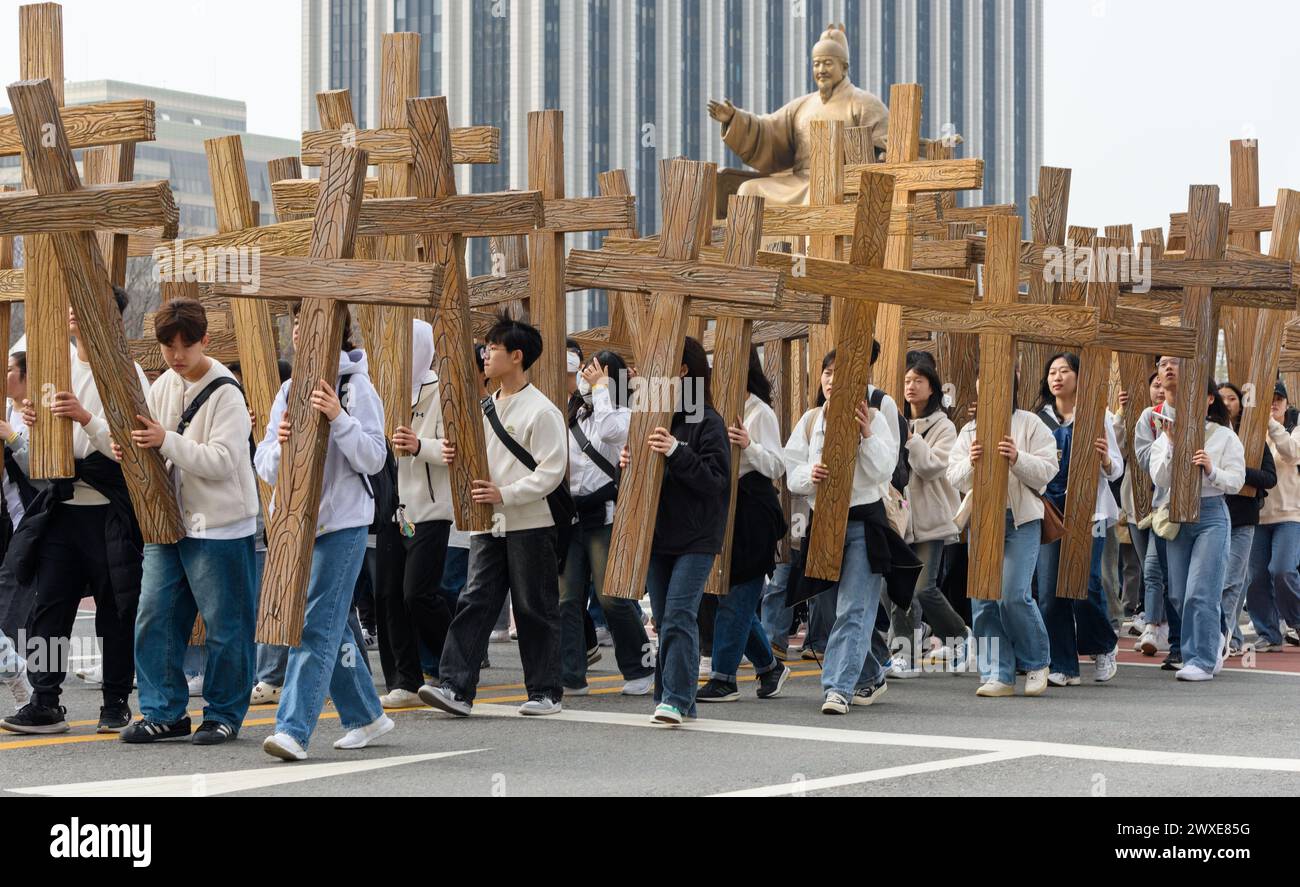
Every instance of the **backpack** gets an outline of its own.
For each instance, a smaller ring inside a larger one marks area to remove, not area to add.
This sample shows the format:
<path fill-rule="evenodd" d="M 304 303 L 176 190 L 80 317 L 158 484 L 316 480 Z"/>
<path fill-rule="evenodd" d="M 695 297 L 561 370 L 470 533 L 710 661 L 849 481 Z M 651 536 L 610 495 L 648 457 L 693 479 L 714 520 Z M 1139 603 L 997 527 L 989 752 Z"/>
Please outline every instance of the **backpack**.
<path fill-rule="evenodd" d="M 398 480 L 397 462 L 390 446 L 385 442 L 385 461 L 379 472 L 371 475 L 361 475 L 367 493 L 374 502 L 375 509 L 373 521 L 369 529 L 369 533 L 378 534 L 391 527 L 399 507 Z M 347 397 L 345 393 L 349 385 L 350 376 L 342 376 L 337 391 L 340 402 L 346 412 Z"/>

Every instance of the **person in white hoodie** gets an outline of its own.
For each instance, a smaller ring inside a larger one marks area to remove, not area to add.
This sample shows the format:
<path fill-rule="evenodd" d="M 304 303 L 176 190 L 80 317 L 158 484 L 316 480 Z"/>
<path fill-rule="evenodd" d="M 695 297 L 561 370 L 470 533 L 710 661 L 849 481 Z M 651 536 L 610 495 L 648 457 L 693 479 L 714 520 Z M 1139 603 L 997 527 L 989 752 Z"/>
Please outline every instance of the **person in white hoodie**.
<path fill-rule="evenodd" d="M 906 496 L 909 508 L 908 541 L 923 566 L 910 609 L 892 606 L 892 628 L 896 643 L 905 638 L 904 654 L 913 670 L 905 672 L 894 671 L 892 676 L 905 677 L 914 674 L 922 644 L 921 619 L 928 624 L 934 636 L 944 641 L 935 658 L 950 663 L 953 671 L 965 671 L 967 626 L 937 585 L 945 546 L 957 541 L 959 533 L 953 518 L 960 505 L 960 497 L 947 478 L 947 466 L 958 431 L 943 407 L 943 385 L 935 365 L 920 358 L 909 366 L 904 377 L 904 413 L 909 429 L 906 445 L 910 470 Z"/>
<path fill-rule="evenodd" d="M 440 686 L 425 684 L 418 693 L 427 704 L 461 717 L 470 715 L 490 634 L 507 595 L 512 599 L 528 700 L 519 709 L 523 715 L 549 715 L 561 711 L 559 593 L 556 525 L 547 497 L 564 482 L 567 454 L 565 421 L 560 409 L 527 380 L 526 372 L 542 354 L 542 335 L 532 326 L 503 316 L 486 335 L 485 375 L 500 387 L 484 403 L 484 431 L 490 477 L 472 480 L 473 501 L 494 506 L 494 529 L 472 533 L 468 579 L 440 657 Z M 455 443 L 443 442 L 444 462 L 453 464 L 458 451 Z M 493 416 L 501 429 L 494 429 Z"/>
<path fill-rule="evenodd" d="M 420 644 L 430 651 L 441 652 L 453 614 L 445 596 L 440 592 L 438 579 L 442 576 L 452 521 L 452 509 L 449 472 L 441 454 L 444 434 L 438 377 L 432 368 L 434 349 L 432 326 L 421 319 L 412 322 L 412 425 L 398 427 L 393 434 L 393 448 L 397 457 L 399 505 L 392 524 L 378 534 L 376 556 L 376 605 L 380 627 L 380 659 L 389 692 L 380 700 L 385 709 L 423 707 L 417 692 L 425 682 L 420 660 Z"/>
<path fill-rule="evenodd" d="M 1285 622 L 1293 637 L 1300 628 L 1300 574 L 1296 571 L 1300 557 L 1300 429 L 1287 429 L 1282 423 L 1287 412 L 1288 398 L 1283 382 L 1278 381 L 1274 394 L 1269 424 L 1268 443 L 1277 471 L 1277 485 L 1263 501 L 1251 550 L 1246 606 L 1257 632 L 1256 652 L 1280 650 L 1289 636 L 1283 634 L 1281 623 Z"/>
<path fill-rule="evenodd" d="M 170 470 L 187 535 L 175 544 L 146 544 L 135 643 L 141 718 L 119 734 L 124 743 L 145 743 L 191 736 L 191 722 L 186 710 L 189 692 L 182 664 L 196 614 L 202 615 L 206 629 L 207 671 L 202 693 L 206 702 L 203 721 L 191 741 L 199 745 L 217 745 L 236 738 L 249 705 L 249 690 L 254 677 L 257 586 L 254 549 L 258 495 L 250 457 L 251 418 L 239 384 L 224 365 L 206 355 L 208 319 L 201 303 L 191 299 L 177 299 L 164 304 L 155 315 L 155 335 L 168 368 L 150 388 L 147 403 L 151 416 L 136 417 L 144 427 L 131 433 L 134 447 L 159 450 Z M 116 443 L 112 447 L 120 460 L 121 452 Z"/>
<path fill-rule="evenodd" d="M 883 411 L 871 408 L 865 396 L 854 410 L 859 438 L 855 453 L 849 514 L 840 579 L 832 589 L 836 596 L 836 615 L 829 634 L 822 673 L 823 703 L 820 711 L 825 714 L 846 714 L 851 704 L 869 705 L 875 700 L 875 686 L 858 687 L 864 673 L 883 671 L 883 663 L 873 662 L 872 641 L 885 575 L 874 571 L 868 556 L 868 523 L 874 530 L 887 526 L 883 502 L 899 453 L 896 423 L 892 429 Z M 803 415 L 791 434 L 783 452 L 788 488 L 792 494 L 806 497 L 815 512 L 818 486 L 829 474 L 821 460 L 825 437 L 824 406 L 829 399 L 834 385 L 835 353 L 830 351 L 823 360 L 818 405 Z"/>
<path fill-rule="evenodd" d="M 130 697 L 134 674 L 134 624 L 138 600 L 143 543 L 119 465 L 113 460 L 111 432 L 74 311 L 68 310 L 69 333 L 77 340 L 71 363 L 71 391 L 55 392 L 51 400 L 40 399 L 41 421 L 55 417 L 72 421 L 73 454 L 78 468 L 77 479 L 54 481 L 29 507 L 5 557 L 20 582 L 32 581 L 36 590 L 29 637 L 48 650 L 67 651 L 80 599 L 89 592 L 96 600 L 95 630 L 103 645 L 103 699 L 97 731 L 115 734 L 131 723 Z M 59 700 L 66 671 L 61 655 L 46 668 L 30 672 L 34 690 L 31 702 L 15 715 L 0 722 L 0 728 L 21 733 L 57 733 L 69 730 Z M 29 397 L 23 401 L 22 421 L 31 428 L 37 421 L 38 407 Z M 120 315 L 129 301 L 126 291 L 114 286 L 114 298 Z M 134 365 L 142 398 L 150 387 L 141 367 Z"/>
<path fill-rule="evenodd" d="M 352 346 L 350 324 L 345 321 L 337 379 L 291 379 L 280 387 L 254 461 L 258 474 L 269 484 L 276 483 L 283 447 L 294 431 L 287 415 L 288 397 L 295 382 L 309 387 L 309 404 L 329 421 L 329 432 L 301 645 L 290 650 L 274 733 L 262 743 L 265 752 L 286 761 L 302 761 L 328 694 L 347 733 L 333 744 L 336 749 L 361 748 L 393 729 L 394 723 L 384 714 L 364 657 L 347 629 L 354 588 L 365 557 L 367 531 L 374 519 L 375 503 L 367 477 L 382 470 L 387 455 L 382 404 L 368 376 L 366 353 Z M 293 337 L 297 345 L 298 325 L 295 317 Z"/>
<path fill-rule="evenodd" d="M 1057 597 L 1057 587 L 1061 540 L 1041 545 L 1036 569 L 1038 602 L 1049 637 L 1051 652 L 1050 686 L 1076 686 L 1080 684 L 1079 654 L 1092 655 L 1096 664 L 1094 680 L 1105 683 L 1115 676 L 1117 668 L 1118 638 L 1110 622 L 1101 575 L 1107 531 L 1117 522 L 1119 509 L 1109 485 L 1123 474 L 1124 464 L 1113 428 L 1113 417 L 1106 411 L 1102 436 L 1091 442 L 1080 442 L 1097 450 L 1100 469 L 1092 518 L 1094 530 L 1085 600 Z M 1070 351 L 1050 356 L 1040 386 L 1038 416 L 1056 440 L 1060 469 L 1049 483 L 1044 494 L 1064 516 L 1065 512 L 1078 389 L 1079 357 Z"/>
<path fill-rule="evenodd" d="M 1221 669 L 1225 651 L 1221 628 L 1221 599 L 1229 552 L 1230 518 L 1224 495 L 1238 493 L 1245 481 L 1244 448 L 1231 428 L 1227 410 L 1212 380 L 1208 386 L 1206 415 L 1196 417 L 1197 428 L 1204 430 L 1203 446 L 1191 455 L 1190 462 L 1200 468 L 1200 507 L 1198 521 L 1179 523 L 1176 536 L 1167 542 L 1169 589 L 1181 615 L 1180 648 L 1183 666 L 1175 676 L 1181 681 L 1209 681 Z M 1173 481 L 1174 448 L 1169 434 L 1170 422 L 1164 422 L 1149 450 L 1150 472 L 1156 487 L 1169 490 Z M 1178 460 L 1185 466 L 1186 453 Z"/>
<path fill-rule="evenodd" d="M 1032 599 L 1032 579 L 1039 552 L 1044 507 L 1040 495 L 1059 468 L 1056 441 L 1043 423 L 1030 411 L 1014 410 L 1009 435 L 1001 435 L 993 452 L 985 453 L 983 444 L 976 439 L 976 421 L 969 422 L 959 432 L 949 460 L 947 478 L 960 493 L 968 493 L 973 485 L 975 464 L 982 458 L 1006 459 L 1009 463 L 1005 541 L 1000 599 L 994 600 L 972 599 L 972 629 L 979 648 L 978 661 L 983 683 L 975 693 L 984 698 L 1013 696 L 1017 667 L 1026 669 L 1025 696 L 1039 696 L 1046 690 L 1051 650 L 1041 612 Z M 1018 384 L 1013 386 L 1012 403 L 1016 400 Z"/>

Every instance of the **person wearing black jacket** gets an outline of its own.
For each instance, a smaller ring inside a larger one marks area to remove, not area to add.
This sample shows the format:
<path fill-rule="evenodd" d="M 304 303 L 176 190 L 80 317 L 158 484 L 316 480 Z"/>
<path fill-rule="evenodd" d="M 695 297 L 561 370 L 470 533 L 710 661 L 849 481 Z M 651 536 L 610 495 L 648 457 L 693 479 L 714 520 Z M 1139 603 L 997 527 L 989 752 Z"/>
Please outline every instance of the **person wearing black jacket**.
<path fill-rule="evenodd" d="M 696 693 L 700 653 L 697 616 L 703 591 L 715 557 L 722 548 L 730 489 L 730 443 L 725 423 L 713 407 L 710 392 L 710 371 L 704 348 L 694 337 L 685 340 L 681 369 L 678 407 L 668 428 L 656 427 L 644 443 L 666 459 L 647 579 L 647 585 L 659 641 L 656 673 L 654 722 L 675 725 L 696 715 Z M 625 446 L 620 462 L 626 468 L 628 452 Z"/>
<path fill-rule="evenodd" d="M 1278 482 L 1276 467 L 1270 447 L 1264 446 L 1259 469 L 1246 467 L 1246 485 L 1256 491 L 1251 495 L 1226 495 L 1225 500 L 1229 512 L 1231 532 L 1221 607 L 1222 631 L 1228 639 L 1226 655 L 1241 655 L 1244 647 L 1244 640 L 1239 623 L 1244 604 L 1250 555 L 1262 505 L 1268 490 L 1275 488 Z M 1236 385 L 1226 381 L 1218 387 L 1227 407 L 1234 431 L 1239 432 L 1242 413 L 1242 393 Z"/>

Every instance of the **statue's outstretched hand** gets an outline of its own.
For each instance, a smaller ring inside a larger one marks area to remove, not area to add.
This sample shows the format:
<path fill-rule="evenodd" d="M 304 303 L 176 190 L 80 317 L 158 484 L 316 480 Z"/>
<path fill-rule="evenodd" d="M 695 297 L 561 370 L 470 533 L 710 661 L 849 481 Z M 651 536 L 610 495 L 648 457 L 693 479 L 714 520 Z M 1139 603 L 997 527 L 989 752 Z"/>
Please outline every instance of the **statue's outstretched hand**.
<path fill-rule="evenodd" d="M 736 109 L 730 100 L 725 100 L 721 103 L 712 100 L 708 104 L 708 111 L 711 118 L 725 125 L 730 123 L 736 114 Z"/>

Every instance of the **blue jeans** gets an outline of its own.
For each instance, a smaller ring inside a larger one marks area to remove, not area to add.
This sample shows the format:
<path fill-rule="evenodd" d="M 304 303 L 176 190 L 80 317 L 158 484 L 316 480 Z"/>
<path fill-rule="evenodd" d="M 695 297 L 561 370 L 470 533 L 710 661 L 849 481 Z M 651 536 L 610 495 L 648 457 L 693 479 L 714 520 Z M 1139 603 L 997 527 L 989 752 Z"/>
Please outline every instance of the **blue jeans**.
<path fill-rule="evenodd" d="M 847 525 L 840 581 L 835 585 L 835 618 L 828 635 L 822 673 L 822 688 L 824 692 L 836 692 L 850 699 L 858 684 L 871 651 L 872 643 L 884 580 L 883 575 L 873 573 L 867 555 L 864 522 L 850 520 Z M 875 671 L 874 663 L 864 670 Z"/>
<path fill-rule="evenodd" d="M 716 612 L 712 654 L 712 669 L 711 678 L 735 684 L 742 652 L 751 661 L 758 676 L 778 667 L 768 637 L 757 614 L 757 608 L 767 577 L 760 576 L 747 582 L 731 587 L 728 594 L 720 598 Z"/>
<path fill-rule="evenodd" d="M 857 690 L 878 686 L 886 678 L 886 668 L 892 657 L 890 641 L 890 618 L 882 602 L 877 607 L 877 615 L 874 628 L 870 635 L 869 651 L 864 660 L 855 688 Z M 899 646 L 896 639 L 894 646 Z"/>
<path fill-rule="evenodd" d="M 1250 557 L 1249 581 L 1246 606 L 1259 637 L 1275 645 L 1283 642 L 1280 622 L 1285 620 L 1289 626 L 1300 628 L 1300 576 L 1297 572 L 1297 560 L 1300 556 L 1300 522 L 1271 523 L 1257 526 Z"/>
<path fill-rule="evenodd" d="M 659 640 L 654 697 L 656 703 L 665 703 L 692 717 L 696 714 L 695 696 L 698 682 L 699 658 L 698 612 L 706 581 L 714 559 L 713 554 L 686 554 L 678 556 L 652 555 L 648 566 L 647 587 Z"/>
<path fill-rule="evenodd" d="M 775 565 L 775 569 L 763 592 L 761 607 L 761 619 L 763 630 L 773 644 L 787 648 L 792 626 L 793 610 L 786 607 L 784 603 L 791 566 L 788 562 Z"/>
<path fill-rule="evenodd" d="M 1181 524 L 1177 536 L 1167 544 L 1170 589 L 1181 618 L 1180 647 L 1183 662 L 1210 673 L 1217 666 L 1221 643 L 1221 603 L 1231 528 L 1227 507 L 1222 495 L 1201 498 L 1200 516 L 1198 522 Z"/>
<path fill-rule="evenodd" d="M 1049 638 L 1051 671 L 1074 677 L 1079 676 L 1079 656 L 1109 653 L 1116 647 L 1117 637 L 1109 619 L 1106 599 L 1101 580 L 1101 565 L 1106 542 L 1106 536 L 1094 536 L 1087 588 L 1088 598 L 1081 600 L 1060 598 L 1056 596 L 1061 540 L 1040 546 L 1037 569 L 1038 604 Z"/>
<path fill-rule="evenodd" d="M 257 588 L 253 536 L 232 540 L 185 538 L 174 544 L 147 544 L 144 551 L 141 593 L 135 628 L 135 657 L 141 714 L 150 720 L 170 724 L 185 717 L 189 696 L 183 665 L 196 614 L 202 613 L 206 629 L 207 665 L 204 684 L 204 719 L 224 723 L 237 733 L 247 712 L 254 673 Z"/>
<path fill-rule="evenodd" d="M 204 675 L 206 669 L 207 657 L 206 646 L 187 646 L 183 662 L 183 671 L 186 678 L 190 679 Z"/>
<path fill-rule="evenodd" d="M 290 649 L 285 682 L 276 720 L 276 731 L 289 735 L 305 749 L 316 726 L 327 694 L 331 697 L 343 727 L 350 730 L 372 723 L 383 714 L 363 649 L 358 649 L 348 627 L 354 589 L 365 556 L 367 527 L 355 527 L 324 534 L 316 539 L 307 596 L 307 605 L 301 646 Z"/>
<path fill-rule="evenodd" d="M 1005 519 L 1005 542 L 1000 600 L 971 600 L 973 633 L 978 639 L 978 661 L 982 680 L 1014 685 L 1018 662 L 1028 672 L 1048 666 L 1050 659 L 1050 644 L 1042 616 L 1032 597 L 1032 578 L 1041 545 L 1041 520 L 1033 520 L 1016 529 L 1010 510 Z"/>
<path fill-rule="evenodd" d="M 1181 628 L 1181 603 L 1172 597 L 1168 566 L 1168 542 L 1152 531 L 1148 533 L 1149 540 L 1146 560 L 1144 564 L 1144 581 L 1146 585 L 1146 621 L 1151 624 L 1167 624 L 1170 659 L 1177 660 L 1181 658 L 1180 640 Z"/>
<path fill-rule="evenodd" d="M 1244 605 L 1249 563 L 1256 527 L 1252 525 L 1232 528 L 1224 588 L 1221 603 L 1221 631 L 1231 637 L 1234 647 L 1242 647 L 1244 640 L 1240 627 L 1240 616 Z"/>

